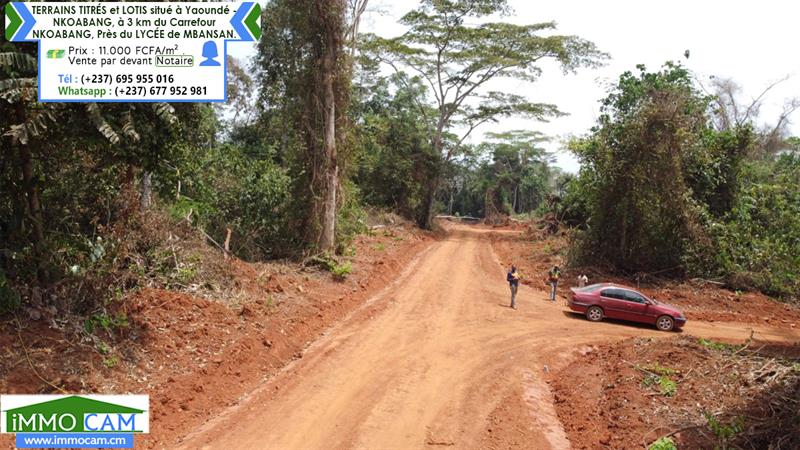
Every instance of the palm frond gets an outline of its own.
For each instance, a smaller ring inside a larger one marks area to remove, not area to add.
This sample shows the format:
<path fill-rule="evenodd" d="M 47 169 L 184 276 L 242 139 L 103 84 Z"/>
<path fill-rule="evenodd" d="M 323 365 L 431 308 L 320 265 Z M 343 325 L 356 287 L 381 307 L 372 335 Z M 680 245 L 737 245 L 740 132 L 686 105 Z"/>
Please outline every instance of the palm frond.
<path fill-rule="evenodd" d="M 12 125 L 11 124 L 10 129 L 3 135 L 11 137 L 14 143 L 18 143 L 26 146 L 32 139 L 38 138 L 44 135 L 48 128 L 48 123 L 57 123 L 57 117 L 56 110 L 52 109 L 39 109 L 37 110 L 28 112 L 28 118 L 25 123 Z"/>
<path fill-rule="evenodd" d="M 120 137 L 102 115 L 100 109 L 96 103 L 90 103 L 85 106 L 90 119 L 100 133 L 111 143 L 115 145 L 121 141 Z"/>
<path fill-rule="evenodd" d="M 152 107 L 155 112 L 157 117 L 168 125 L 172 125 L 176 123 L 178 119 L 175 113 L 175 110 L 170 104 L 161 102 L 162 103 L 153 103 Z"/>
<path fill-rule="evenodd" d="M 37 63 L 36 59 L 29 55 L 24 53 L 14 52 L 8 52 L 4 53 L 0 53 L 0 67 L 14 71 L 23 74 L 32 74 L 37 72 Z"/>
<path fill-rule="evenodd" d="M 0 80 L 0 99 L 1 99 L 9 103 L 14 103 L 30 89 L 36 89 L 38 83 L 36 78 L 14 78 L 10 79 Z"/>
<path fill-rule="evenodd" d="M 139 134 L 136 130 L 135 125 L 133 120 L 132 111 L 133 107 L 124 112 L 121 117 L 122 123 L 122 130 L 124 134 L 134 142 L 139 142 L 140 138 Z"/>

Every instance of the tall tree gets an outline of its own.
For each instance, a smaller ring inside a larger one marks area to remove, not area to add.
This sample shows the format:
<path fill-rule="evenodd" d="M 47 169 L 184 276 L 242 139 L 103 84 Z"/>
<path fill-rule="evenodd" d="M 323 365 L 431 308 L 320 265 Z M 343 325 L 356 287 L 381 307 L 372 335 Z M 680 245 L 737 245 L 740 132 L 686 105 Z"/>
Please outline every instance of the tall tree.
<path fill-rule="evenodd" d="M 118 105 L 39 103 L 35 100 L 38 82 L 35 76 L 37 68 L 35 43 L 13 44 L 5 43 L 0 46 L 0 141 L 12 151 L 0 153 L 0 177 L 6 178 L 7 183 L 0 192 L 0 209 L 9 212 L 0 219 L 0 239 L 5 238 L 21 249 L 33 248 L 32 257 L 40 268 L 51 265 L 52 254 L 45 254 L 55 225 L 52 214 L 63 206 L 63 198 L 54 204 L 48 201 L 49 193 L 61 179 L 53 174 L 61 168 L 52 161 L 76 147 L 83 147 L 83 152 L 92 153 L 92 160 L 107 162 L 107 166 L 118 165 L 120 169 L 119 178 L 133 186 L 133 168 L 144 168 L 148 173 L 158 165 L 164 152 L 160 149 L 170 137 L 170 129 L 155 125 L 156 119 L 161 119 L 172 125 L 177 119 L 174 108 L 165 102 L 145 105 L 128 104 Z M 143 192 L 142 206 L 149 203 L 149 185 Z M 37 276 L 41 282 L 50 277 L 45 270 L 39 270 Z M 95 128 L 84 126 L 89 121 Z M 13 201 L 5 202 L 11 196 Z"/>
<path fill-rule="evenodd" d="M 414 219 L 422 196 L 422 187 L 427 180 L 430 162 L 435 159 L 431 156 L 427 134 L 428 125 L 423 122 L 415 105 L 426 92 L 425 87 L 419 79 L 397 81 L 406 74 L 393 74 L 387 78 L 379 77 L 377 70 L 370 72 L 363 63 L 359 71 L 359 79 L 354 85 L 354 107 L 352 111 L 353 123 L 357 128 L 358 146 L 358 167 L 354 181 L 358 184 L 365 202 L 374 206 L 389 208 L 410 219 Z"/>
<path fill-rule="evenodd" d="M 540 204 L 550 192 L 550 171 L 547 153 L 539 144 L 550 140 L 538 132 L 532 131 L 517 130 L 501 133 L 487 133 L 488 141 L 479 146 L 492 155 L 495 188 L 502 192 L 503 202 L 510 204 L 510 214 L 525 212 L 529 212 Z"/>
<path fill-rule="evenodd" d="M 337 196 L 339 185 L 339 169 L 336 142 L 336 113 L 337 95 L 334 78 L 341 75 L 341 61 L 343 53 L 345 26 L 345 0 L 317 0 L 314 5 L 316 19 L 321 32 L 321 42 L 316 46 L 321 62 L 321 87 L 323 126 L 323 161 L 321 170 L 323 179 L 321 229 L 317 241 L 318 250 L 329 252 L 334 249 Z"/>
<path fill-rule="evenodd" d="M 792 146 L 787 141 L 790 135 L 791 116 L 800 109 L 800 97 L 785 98 L 782 109 L 773 123 L 760 124 L 761 118 L 761 109 L 772 90 L 791 77 L 786 76 L 770 84 L 765 88 L 753 99 L 749 103 L 741 99 L 742 89 L 732 78 L 711 77 L 711 88 L 714 101 L 713 118 L 715 128 L 720 131 L 735 131 L 750 127 L 758 129 L 757 144 L 753 149 L 753 156 L 762 157 L 771 157 Z"/>
<path fill-rule="evenodd" d="M 582 67 L 597 66 L 606 56 L 592 43 L 576 36 L 540 35 L 555 29 L 555 23 L 549 22 L 527 25 L 518 25 L 500 22 L 487 22 L 476 25 L 466 23 L 467 19 L 482 20 L 492 15 L 511 12 L 506 0 L 423 0 L 420 7 L 406 14 L 400 22 L 409 28 L 405 34 L 390 40 L 370 35 L 366 48 L 397 71 L 411 71 L 424 79 L 436 101 L 435 117 L 429 118 L 426 105 L 418 104 L 420 113 L 426 121 L 434 124 L 429 131 L 431 146 L 440 159 L 438 166 L 426 186 L 427 195 L 418 217 L 418 223 L 425 228 L 431 228 L 435 196 L 444 166 L 460 151 L 465 140 L 481 125 L 507 116 L 518 115 L 541 121 L 561 114 L 555 105 L 531 102 L 522 95 L 485 89 L 492 80 L 508 78 L 532 82 L 538 79 L 542 72 L 541 62 L 550 59 L 559 62 L 566 73 Z"/>
<path fill-rule="evenodd" d="M 256 67 L 259 72 L 261 121 L 267 130 L 280 143 L 281 152 L 293 167 L 299 221 L 304 231 L 306 243 L 318 251 L 329 252 L 335 248 L 336 220 L 342 163 L 340 144 L 343 140 L 350 87 L 351 60 L 345 47 L 352 29 L 356 28 L 358 19 L 366 6 L 366 2 L 349 3 L 345 0 L 303 0 L 299 1 L 275 0 L 265 9 L 265 33 L 260 45 Z"/>
<path fill-rule="evenodd" d="M 618 84 L 602 103 L 601 115 L 591 135 L 569 145 L 582 162 L 581 178 L 586 188 L 584 194 L 592 206 L 590 223 L 583 249 L 588 262 L 605 262 L 630 272 L 641 271 L 677 270 L 692 245 L 705 242 L 704 230 L 699 226 L 701 209 L 693 198 L 689 178 L 694 168 L 704 169 L 712 165 L 705 161 L 713 161 L 702 143 L 708 129 L 707 107 L 710 100 L 695 89 L 688 71 L 681 66 L 667 63 L 661 71 L 653 73 L 638 65 L 640 74 L 626 72 L 620 78 Z"/>

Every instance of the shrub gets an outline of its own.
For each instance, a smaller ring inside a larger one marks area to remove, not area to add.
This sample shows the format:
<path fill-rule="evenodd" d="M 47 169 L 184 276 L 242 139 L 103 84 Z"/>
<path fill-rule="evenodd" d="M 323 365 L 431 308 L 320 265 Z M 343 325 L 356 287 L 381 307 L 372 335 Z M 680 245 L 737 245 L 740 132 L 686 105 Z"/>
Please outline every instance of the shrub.
<path fill-rule="evenodd" d="M 342 280 L 346 279 L 348 275 L 352 272 L 352 268 L 350 263 L 346 261 L 346 263 L 334 265 L 330 270 L 336 280 Z"/>
<path fill-rule="evenodd" d="M 355 236 L 364 233 L 368 230 L 367 223 L 367 215 L 361 205 L 359 190 L 352 181 L 347 180 L 343 182 L 341 189 L 341 205 L 337 215 L 336 230 L 337 254 L 343 255 L 351 245 Z"/>
<path fill-rule="evenodd" d="M 3 314 L 16 311 L 19 307 L 21 303 L 19 294 L 11 287 L 1 267 L 0 270 L 0 314 Z"/>
<path fill-rule="evenodd" d="M 220 243 L 224 241 L 228 228 L 232 229 L 231 251 L 242 259 L 254 260 L 287 255 L 297 248 L 299 235 L 290 225 L 291 193 L 291 178 L 286 170 L 277 165 L 266 155 L 253 154 L 246 149 L 232 145 L 221 145 L 197 153 L 195 161 L 186 162 L 184 181 L 180 195 L 171 208 L 174 217 L 182 219 L 192 212 L 192 220 Z"/>
<path fill-rule="evenodd" d="M 87 333 L 92 334 L 97 328 L 101 328 L 109 333 L 113 331 L 129 327 L 129 322 L 127 316 L 121 313 L 114 316 L 110 316 L 104 312 L 99 314 L 96 314 L 84 321 L 84 328 Z"/>
<path fill-rule="evenodd" d="M 711 340 L 708 340 L 703 338 L 699 338 L 698 341 L 699 344 L 709 349 L 719 351 L 734 351 L 739 349 L 743 346 L 741 345 L 727 344 Z"/>
<path fill-rule="evenodd" d="M 677 450 L 677 447 L 674 441 L 669 437 L 662 437 L 651 444 L 648 448 L 648 450 Z"/>
<path fill-rule="evenodd" d="M 660 394 L 667 397 L 672 397 L 677 391 L 677 383 L 668 376 L 664 375 L 656 375 L 650 374 L 645 376 L 642 383 L 645 387 L 650 387 L 654 386 L 658 387 Z"/>
<path fill-rule="evenodd" d="M 656 271 L 679 266 L 687 244 L 703 237 L 696 225 L 700 209 L 692 198 L 685 167 L 696 150 L 707 126 L 706 111 L 708 100 L 694 88 L 688 71 L 679 65 L 668 63 L 662 71 L 651 73 L 641 66 L 639 75 L 627 72 L 620 77 L 618 84 L 603 102 L 602 113 L 592 134 L 586 138 L 570 142 L 569 147 L 580 159 L 583 165 L 579 180 L 586 184 L 573 186 L 572 204 L 579 208 L 580 201 L 588 201 L 590 214 L 587 230 L 580 243 L 590 248 L 573 254 L 591 258 L 587 264 L 608 262 L 625 271 Z"/>
<path fill-rule="evenodd" d="M 712 274 L 725 278 L 729 286 L 738 289 L 757 289 L 768 294 L 780 297 L 797 297 L 800 293 L 800 187 L 797 183 L 800 172 L 800 158 L 784 157 L 774 163 L 766 163 L 774 168 L 769 179 L 751 179 L 742 190 L 732 210 L 718 222 L 711 223 L 710 227 L 717 251 Z"/>
<path fill-rule="evenodd" d="M 704 417 L 706 418 L 708 427 L 716 437 L 719 448 L 723 450 L 727 450 L 731 441 L 740 433 L 744 430 L 744 418 L 740 416 L 735 417 L 728 423 L 721 422 L 719 419 L 709 412 L 704 412 Z"/>

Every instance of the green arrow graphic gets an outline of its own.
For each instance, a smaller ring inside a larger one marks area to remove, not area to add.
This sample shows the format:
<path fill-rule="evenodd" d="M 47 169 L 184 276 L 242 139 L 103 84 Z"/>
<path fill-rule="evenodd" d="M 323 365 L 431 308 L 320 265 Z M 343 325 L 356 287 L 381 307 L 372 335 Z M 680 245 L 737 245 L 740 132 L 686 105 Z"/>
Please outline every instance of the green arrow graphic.
<path fill-rule="evenodd" d="M 257 42 L 261 38 L 261 27 L 260 23 L 261 9 L 260 4 L 256 3 L 246 18 L 243 22 L 247 27 Z"/>
<path fill-rule="evenodd" d="M 7 3 L 5 7 L 6 20 L 5 37 L 7 41 L 11 41 L 11 40 L 22 24 L 23 22 L 21 18 L 11 3 Z"/>

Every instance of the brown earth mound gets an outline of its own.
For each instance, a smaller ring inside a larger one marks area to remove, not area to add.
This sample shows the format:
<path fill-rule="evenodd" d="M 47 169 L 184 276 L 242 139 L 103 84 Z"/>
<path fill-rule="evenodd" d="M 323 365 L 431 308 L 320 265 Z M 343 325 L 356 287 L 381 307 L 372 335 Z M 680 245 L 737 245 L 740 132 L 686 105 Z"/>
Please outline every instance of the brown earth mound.
<path fill-rule="evenodd" d="M 67 320 L 34 321 L 4 317 L 0 340 L 0 393 L 147 393 L 153 406 L 149 436 L 137 440 L 137 446 L 162 447 L 212 415 L 233 404 L 293 359 L 300 358 L 305 347 L 331 325 L 337 322 L 390 282 L 414 256 L 432 242 L 430 237 L 408 226 L 389 226 L 355 240 L 351 274 L 343 281 L 336 281 L 326 270 L 289 263 L 251 264 L 232 259 L 227 262 L 228 289 L 215 300 L 212 291 L 202 290 L 205 298 L 188 293 L 146 288 L 109 307 L 109 317 L 125 314 L 127 324 L 123 326 L 96 327 L 91 334 L 74 318 Z M 11 439 L 6 435 L 0 441 L 0 448 L 11 444 Z"/>
<path fill-rule="evenodd" d="M 558 415 L 574 449 L 608 448 L 621 449 L 642 449 L 663 436 L 669 436 L 682 448 L 703 449 L 723 448 L 734 443 L 736 448 L 765 448 L 773 442 L 772 448 L 795 448 L 800 442 L 800 429 L 796 420 L 796 396 L 791 399 L 800 390 L 800 370 L 797 365 L 798 347 L 764 346 L 752 341 L 744 346 L 732 346 L 683 336 L 662 340 L 636 338 L 617 343 L 596 346 L 558 372 L 550 382 Z M 725 438 L 725 428 L 733 432 Z"/>

